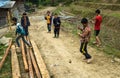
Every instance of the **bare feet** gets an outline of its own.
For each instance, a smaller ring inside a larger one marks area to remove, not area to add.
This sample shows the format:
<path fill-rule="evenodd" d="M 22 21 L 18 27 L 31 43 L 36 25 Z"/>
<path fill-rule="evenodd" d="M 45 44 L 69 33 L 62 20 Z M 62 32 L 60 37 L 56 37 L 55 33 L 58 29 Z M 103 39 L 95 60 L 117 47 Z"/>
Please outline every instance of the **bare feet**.
<path fill-rule="evenodd" d="M 91 58 L 89 59 L 87 59 L 87 64 L 90 64 L 91 63 L 93 59 Z"/>

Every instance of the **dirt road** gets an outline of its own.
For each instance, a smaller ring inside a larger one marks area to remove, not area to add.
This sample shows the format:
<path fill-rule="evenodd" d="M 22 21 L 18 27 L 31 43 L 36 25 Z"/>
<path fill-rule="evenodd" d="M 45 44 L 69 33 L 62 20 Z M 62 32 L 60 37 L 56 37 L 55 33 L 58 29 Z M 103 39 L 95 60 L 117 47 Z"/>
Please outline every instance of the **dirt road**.
<path fill-rule="evenodd" d="M 44 15 L 41 14 L 43 14 L 48 10 L 52 10 L 55 8 L 50 7 L 46 9 L 43 10 L 45 11 L 40 11 L 35 14 L 31 16 L 30 15 L 31 24 L 32 24 L 29 29 L 30 33 L 30 38 L 34 40 L 38 46 L 44 60 L 50 73 L 51 77 L 52 78 L 120 78 L 120 67 L 118 63 L 113 62 L 112 63 L 110 58 L 101 52 L 99 52 L 95 49 L 89 46 L 88 49 L 90 53 L 93 57 L 94 59 L 92 63 L 90 64 L 86 64 L 86 63 L 82 61 L 83 57 L 81 53 L 79 51 L 79 41 L 78 37 L 76 37 L 69 33 L 66 33 L 62 31 L 60 33 L 60 38 L 53 38 L 53 31 L 52 29 L 52 33 L 47 33 L 47 29 L 46 22 L 44 19 Z"/>

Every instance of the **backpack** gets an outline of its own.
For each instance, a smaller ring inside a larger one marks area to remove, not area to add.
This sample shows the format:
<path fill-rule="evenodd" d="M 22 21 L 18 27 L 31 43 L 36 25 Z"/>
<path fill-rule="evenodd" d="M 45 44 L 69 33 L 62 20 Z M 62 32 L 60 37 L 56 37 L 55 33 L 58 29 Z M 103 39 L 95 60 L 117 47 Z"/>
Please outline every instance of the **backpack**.
<path fill-rule="evenodd" d="M 18 23 L 17 25 L 16 32 L 20 34 L 25 35 L 26 34 L 25 31 L 22 26 Z"/>

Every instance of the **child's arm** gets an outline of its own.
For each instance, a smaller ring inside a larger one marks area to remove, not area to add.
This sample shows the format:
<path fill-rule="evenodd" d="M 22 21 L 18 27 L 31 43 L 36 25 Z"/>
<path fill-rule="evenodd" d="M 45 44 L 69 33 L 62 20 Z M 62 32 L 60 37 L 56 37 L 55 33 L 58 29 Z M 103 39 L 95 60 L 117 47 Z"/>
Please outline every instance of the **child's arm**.
<path fill-rule="evenodd" d="M 45 17 L 44 17 L 46 21 L 47 19 L 46 15 Z"/>
<path fill-rule="evenodd" d="M 89 33 L 86 29 L 84 33 L 79 36 L 84 37 Z"/>
<path fill-rule="evenodd" d="M 85 37 L 90 33 L 90 29 L 86 28 L 84 32 L 79 36 L 84 37 Z"/>
<path fill-rule="evenodd" d="M 94 17 L 90 22 L 93 24 L 95 24 L 96 18 Z"/>
<path fill-rule="evenodd" d="M 82 31 L 84 30 L 78 26 L 78 29 Z"/>
<path fill-rule="evenodd" d="M 59 25 L 61 25 L 61 21 L 59 16 Z"/>

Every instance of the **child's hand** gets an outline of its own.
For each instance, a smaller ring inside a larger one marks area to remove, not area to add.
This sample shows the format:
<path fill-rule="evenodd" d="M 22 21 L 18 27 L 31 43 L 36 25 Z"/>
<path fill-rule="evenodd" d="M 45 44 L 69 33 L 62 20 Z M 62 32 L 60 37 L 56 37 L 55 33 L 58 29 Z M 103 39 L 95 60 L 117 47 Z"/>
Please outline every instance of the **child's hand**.
<path fill-rule="evenodd" d="M 80 36 L 80 33 L 77 34 Z"/>
<path fill-rule="evenodd" d="M 93 20 L 89 21 L 93 24 L 94 24 L 94 21 Z"/>
<path fill-rule="evenodd" d="M 79 28 L 81 27 L 77 26 L 78 29 L 81 29 Z"/>
<path fill-rule="evenodd" d="M 81 37 L 83 35 L 79 33 L 77 34 Z"/>
<path fill-rule="evenodd" d="M 79 25 L 78 28 L 78 29 L 82 31 L 82 29 Z"/>

